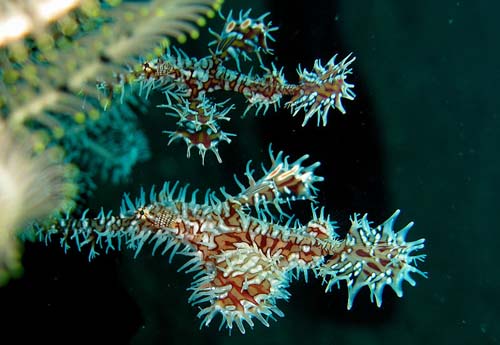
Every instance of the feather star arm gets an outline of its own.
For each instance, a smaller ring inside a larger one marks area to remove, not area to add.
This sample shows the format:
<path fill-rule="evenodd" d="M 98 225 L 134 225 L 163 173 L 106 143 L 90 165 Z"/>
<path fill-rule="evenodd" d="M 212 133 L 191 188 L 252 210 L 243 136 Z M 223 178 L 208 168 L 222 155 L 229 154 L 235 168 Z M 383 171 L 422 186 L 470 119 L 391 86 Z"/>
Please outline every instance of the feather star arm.
<path fill-rule="evenodd" d="M 392 228 L 399 210 L 380 226 L 372 227 L 365 216 L 360 219 L 355 215 L 352 219 L 352 225 L 345 238 L 341 240 L 335 231 L 335 224 L 322 208 L 313 207 L 313 216 L 305 226 L 289 219 L 284 223 L 269 221 L 261 211 L 252 216 L 248 209 L 260 203 L 277 203 L 298 198 L 313 199 L 315 188 L 312 184 L 322 179 L 314 174 L 315 163 L 305 168 L 302 164 L 306 157 L 289 164 L 281 152 L 274 157 L 271 153 L 272 167 L 264 170 L 264 176 L 256 180 L 247 168 L 249 187 L 242 187 L 242 192 L 234 197 L 223 191 L 224 199 L 220 199 L 212 192 L 206 192 L 204 202 L 197 202 L 195 191 L 190 199 L 186 187 L 178 188 L 178 184 L 166 184 L 157 194 L 153 188 L 148 199 L 143 191 L 134 203 L 126 194 L 119 216 L 101 212 L 95 219 L 83 214 L 79 219 L 63 218 L 48 227 L 38 226 L 39 239 L 48 241 L 57 234 L 61 244 L 67 250 L 74 244 L 80 250 L 89 247 L 89 259 L 95 258 L 100 248 L 106 251 L 128 248 L 139 254 L 145 246 L 150 246 L 152 253 L 170 254 L 170 260 L 177 252 L 190 258 L 180 269 L 189 272 L 197 272 L 190 288 L 192 292 L 189 302 L 201 308 L 198 315 L 202 320 L 202 325 L 208 326 L 217 315 L 221 315 L 221 327 L 225 326 L 231 330 L 234 325 L 244 334 L 246 324 L 253 327 L 255 318 L 268 327 L 270 319 L 284 315 L 277 306 L 278 300 L 289 300 L 287 288 L 291 280 L 302 274 L 307 278 L 309 271 L 322 280 L 328 292 L 338 282 L 345 280 L 349 291 L 348 308 L 352 306 L 353 301 L 360 288 L 367 285 L 378 306 L 382 303 L 382 291 L 387 284 L 398 296 L 402 296 L 402 282 L 407 281 L 412 285 L 416 284 L 410 274 L 414 273 L 427 276 L 414 265 L 424 259 L 425 255 L 412 255 L 424 247 L 424 239 L 407 243 L 406 235 L 412 223 L 396 233 Z"/>

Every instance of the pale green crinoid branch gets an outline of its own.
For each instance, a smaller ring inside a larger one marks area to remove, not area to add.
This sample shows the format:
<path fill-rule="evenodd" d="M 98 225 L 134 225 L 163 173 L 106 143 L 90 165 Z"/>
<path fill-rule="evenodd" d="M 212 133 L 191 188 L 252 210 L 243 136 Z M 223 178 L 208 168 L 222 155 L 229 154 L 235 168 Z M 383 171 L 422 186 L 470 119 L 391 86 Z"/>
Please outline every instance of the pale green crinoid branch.
<path fill-rule="evenodd" d="M 116 182 L 126 178 L 134 164 L 149 157 L 147 141 L 137 125 L 136 115 L 128 104 L 141 101 L 132 99 L 121 104 L 114 104 L 103 112 L 103 104 L 106 100 L 96 88 L 96 80 L 116 80 L 116 74 L 137 62 L 136 58 L 145 54 L 156 55 L 169 38 L 182 43 L 189 38 L 198 38 L 198 28 L 218 11 L 222 0 L 155 0 L 139 2 L 130 2 L 119 0 L 7 0 L 0 3 L 0 201 L 2 205 L 0 216 L 0 277 L 7 277 L 20 269 L 20 253 L 16 235 L 33 220 L 41 221 L 48 216 L 69 209 L 78 196 L 81 180 L 78 170 L 89 170 L 92 179 L 97 176 Z"/>

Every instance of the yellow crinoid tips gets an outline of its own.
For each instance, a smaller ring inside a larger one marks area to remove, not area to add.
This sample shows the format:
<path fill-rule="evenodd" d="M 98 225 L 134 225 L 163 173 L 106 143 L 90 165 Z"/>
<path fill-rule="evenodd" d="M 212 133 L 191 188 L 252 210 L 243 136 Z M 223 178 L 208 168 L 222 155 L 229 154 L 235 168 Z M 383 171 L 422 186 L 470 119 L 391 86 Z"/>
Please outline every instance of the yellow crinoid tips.
<path fill-rule="evenodd" d="M 35 38 L 36 40 L 37 47 L 43 52 L 49 51 L 49 50 L 53 49 L 55 44 L 54 37 L 50 34 L 46 32 L 41 32 L 43 33 L 38 33 Z"/>
<path fill-rule="evenodd" d="M 122 0 L 105 0 L 105 3 L 113 7 L 115 7 L 121 4 L 122 2 Z"/>
<path fill-rule="evenodd" d="M 62 34 L 66 36 L 72 36 L 77 32 L 79 28 L 79 24 L 78 23 L 74 17 L 70 15 L 67 15 L 58 21 L 58 25 Z"/>
<path fill-rule="evenodd" d="M 81 111 L 77 112 L 76 112 L 73 117 L 74 121 L 79 124 L 83 124 L 84 123 L 86 119 L 86 114 Z"/>
<path fill-rule="evenodd" d="M 81 9 L 84 14 L 89 17 L 93 17 L 94 18 L 99 16 L 101 11 L 100 5 L 98 1 L 94 0 L 84 0 L 81 6 Z"/>
<path fill-rule="evenodd" d="M 221 9 L 222 5 L 224 2 L 224 0 L 216 0 L 212 6 L 212 7 L 215 11 L 219 11 Z"/>
<path fill-rule="evenodd" d="M 157 9 L 154 14 L 156 15 L 154 16 L 161 18 L 166 16 L 167 15 L 167 11 L 166 13 L 165 9 L 161 8 L 159 9 Z"/>
<path fill-rule="evenodd" d="M 93 121 L 97 121 L 100 117 L 100 113 L 96 108 L 92 108 L 94 109 L 89 110 L 88 115 L 89 119 Z"/>
<path fill-rule="evenodd" d="M 176 37 L 178 42 L 178 43 L 182 44 L 186 43 L 187 39 L 186 35 L 185 34 L 181 34 Z"/>
<path fill-rule="evenodd" d="M 126 22 L 132 22 L 134 21 L 136 17 L 134 13 L 130 11 L 128 11 L 124 13 L 124 18 Z"/>
<path fill-rule="evenodd" d="M 201 17 L 196 20 L 196 25 L 200 26 L 201 27 L 205 26 L 207 23 L 206 19 L 203 17 Z"/>
<path fill-rule="evenodd" d="M 23 63 L 27 61 L 29 56 L 28 48 L 25 46 L 23 42 L 18 42 L 11 44 L 8 48 L 9 53 L 9 57 L 13 62 L 22 63 Z"/>
<path fill-rule="evenodd" d="M 153 54 L 158 57 L 162 56 L 164 53 L 164 48 L 160 46 L 158 46 L 153 49 Z"/>
<path fill-rule="evenodd" d="M 200 35 L 199 31 L 197 30 L 192 30 L 189 34 L 192 40 L 193 39 L 198 39 Z"/>
<path fill-rule="evenodd" d="M 63 128 L 59 126 L 57 126 L 52 129 L 52 133 L 55 139 L 60 139 L 64 136 L 65 132 Z"/>
<path fill-rule="evenodd" d="M 7 84 L 14 84 L 18 79 L 20 75 L 20 73 L 19 72 L 13 69 L 8 69 L 4 71 L 3 76 L 3 81 Z"/>
<path fill-rule="evenodd" d="M 168 48 L 171 44 L 171 42 L 169 38 L 163 38 L 160 43 L 161 47 L 166 48 Z"/>
<path fill-rule="evenodd" d="M 210 11 L 209 9 L 206 13 L 206 16 L 211 19 L 215 17 L 215 11 L 210 9 Z"/>

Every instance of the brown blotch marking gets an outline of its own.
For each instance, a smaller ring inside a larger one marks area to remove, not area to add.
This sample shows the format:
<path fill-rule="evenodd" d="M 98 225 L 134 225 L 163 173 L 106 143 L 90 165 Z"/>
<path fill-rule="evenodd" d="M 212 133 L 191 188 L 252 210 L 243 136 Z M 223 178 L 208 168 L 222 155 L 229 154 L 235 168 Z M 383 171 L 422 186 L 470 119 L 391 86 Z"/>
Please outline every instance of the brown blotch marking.
<path fill-rule="evenodd" d="M 385 267 L 386 266 L 392 261 L 385 259 L 379 259 L 381 265 Z"/>
<path fill-rule="evenodd" d="M 240 228 L 241 226 L 241 221 L 240 216 L 236 211 L 237 205 L 239 209 L 239 205 L 231 204 L 230 207 L 231 205 L 229 212 L 230 212 L 229 216 L 221 216 L 222 220 L 223 220 L 225 225 L 236 228 Z"/>
<path fill-rule="evenodd" d="M 267 236 L 265 235 L 258 235 L 256 238 L 256 242 L 260 242 L 259 246 L 260 249 L 265 252 L 266 245 L 267 241 Z M 260 241 L 259 240 L 260 238 Z"/>
<path fill-rule="evenodd" d="M 214 241 L 216 244 L 218 249 L 221 250 L 221 249 L 226 250 L 232 250 L 236 249 L 235 243 L 246 243 L 250 244 L 252 242 L 247 240 L 247 237 L 245 233 L 241 232 L 238 233 L 234 232 L 232 233 L 227 233 L 220 235 L 214 237 Z"/>
<path fill-rule="evenodd" d="M 240 25 L 240 28 L 244 30 L 249 27 L 252 22 L 252 20 L 248 18 L 249 19 L 244 20 Z"/>
<path fill-rule="evenodd" d="M 358 249 L 354 252 L 360 257 L 371 257 L 371 255 L 367 252 L 361 249 Z"/>
<path fill-rule="evenodd" d="M 236 22 L 234 21 L 232 21 L 228 23 L 225 30 L 226 32 L 227 33 L 231 33 L 229 32 L 233 31 L 236 26 Z"/>
<path fill-rule="evenodd" d="M 381 272 L 381 270 L 375 263 L 371 262 L 367 262 L 367 266 L 374 270 L 378 272 Z"/>

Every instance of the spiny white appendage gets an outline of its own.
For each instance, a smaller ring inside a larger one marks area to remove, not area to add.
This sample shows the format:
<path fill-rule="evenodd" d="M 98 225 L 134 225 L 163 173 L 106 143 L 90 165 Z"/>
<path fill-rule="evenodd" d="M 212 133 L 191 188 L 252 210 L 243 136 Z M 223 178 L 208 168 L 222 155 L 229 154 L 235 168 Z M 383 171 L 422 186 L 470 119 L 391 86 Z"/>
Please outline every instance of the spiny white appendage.
<path fill-rule="evenodd" d="M 270 92 L 263 93 L 259 90 L 248 88 L 243 93 L 249 103 L 241 117 L 245 117 L 248 111 L 253 108 L 256 108 L 255 112 L 255 116 L 258 116 L 262 109 L 262 115 L 265 115 L 271 106 L 273 106 L 275 113 L 281 106 L 281 100 L 283 95 L 279 90 L 287 84 L 282 67 L 279 71 L 273 63 L 271 63 L 272 69 L 262 66 L 262 68 L 267 71 L 263 76 L 257 79 L 258 82 L 262 82 L 264 84 L 268 84 L 275 88 L 277 92 L 268 93 Z"/>
<path fill-rule="evenodd" d="M 245 333 L 244 321 L 251 327 L 254 327 L 253 317 L 266 326 L 269 326 L 269 319 L 275 320 L 274 314 L 280 317 L 284 316 L 283 312 L 276 306 L 276 301 L 280 299 L 288 300 L 290 295 L 287 290 L 289 283 L 288 275 L 277 265 L 280 259 L 279 255 L 271 256 L 262 252 L 257 246 L 251 246 L 245 243 L 240 243 L 237 249 L 224 252 L 214 257 L 218 268 L 213 268 L 207 273 L 203 271 L 199 273 L 201 277 L 194 282 L 190 288 L 193 292 L 188 301 L 193 305 L 209 303 L 209 305 L 201 309 L 197 316 L 202 319 L 201 326 L 208 326 L 218 313 L 222 316 L 219 329 L 225 325 L 231 331 L 234 323 L 241 333 Z M 256 287 L 269 286 L 269 291 L 261 294 L 254 294 Z M 239 305 L 231 304 L 235 297 L 239 299 Z M 226 278 L 233 283 L 220 284 Z"/>
<path fill-rule="evenodd" d="M 187 146 L 187 157 L 190 158 L 190 152 L 192 147 L 197 147 L 202 158 L 203 166 L 205 157 L 207 151 L 212 151 L 220 164 L 222 161 L 218 149 L 219 143 L 223 141 L 230 143 L 231 141 L 230 137 L 236 135 L 231 133 L 227 133 L 221 130 L 220 121 L 228 121 L 231 119 L 226 115 L 233 109 L 234 105 L 226 106 L 227 101 L 219 103 L 214 103 L 204 96 L 202 96 L 195 108 L 192 107 L 193 101 L 185 100 L 181 103 L 173 105 L 168 104 L 160 106 L 174 111 L 165 113 L 178 119 L 176 123 L 177 127 L 176 131 L 164 131 L 170 138 L 168 145 L 177 140 L 183 140 Z"/>
<path fill-rule="evenodd" d="M 226 21 L 223 30 L 219 34 L 210 29 L 210 33 L 216 38 L 208 44 L 211 46 L 216 45 L 215 54 L 220 55 L 226 52 L 234 59 L 238 71 L 240 71 L 240 63 L 239 56 L 241 55 L 244 61 L 251 61 L 252 59 L 248 53 L 255 53 L 262 66 L 262 60 L 261 53 L 268 54 L 273 54 L 273 50 L 268 47 L 268 41 L 275 41 L 274 37 L 272 37 L 271 32 L 278 30 L 278 27 L 273 27 L 271 22 L 265 23 L 264 20 L 270 13 L 266 13 L 253 20 L 249 15 L 251 11 L 250 9 L 245 12 L 240 11 L 238 19 L 233 19 L 231 10 L 226 17 L 219 11 L 220 17 Z M 247 34 L 252 30 L 255 34 L 248 36 Z"/>
<path fill-rule="evenodd" d="M 162 189 L 157 194 L 153 186 L 147 199 L 145 191 L 141 190 L 139 197 L 132 201 L 128 194 L 124 195 L 119 217 L 112 215 L 112 211 L 105 213 L 102 209 L 96 217 L 89 217 L 87 209 L 78 219 L 67 214 L 60 217 L 56 223 L 47 228 L 42 225 L 35 224 L 36 234 L 40 241 L 48 244 L 53 236 L 57 236 L 65 252 L 71 248 L 71 244 L 76 245 L 77 250 L 82 251 L 86 249 L 89 251 L 88 259 L 90 261 L 100 254 L 99 248 L 107 252 L 126 248 L 133 251 L 136 257 L 145 244 L 153 245 L 152 254 L 160 250 L 162 255 L 170 251 L 170 262 L 176 253 L 187 253 L 188 248 L 180 244 L 175 238 L 175 233 L 168 227 L 169 219 L 173 219 L 188 208 L 192 210 L 213 207 L 220 210 L 221 208 L 213 193 L 205 194 L 205 204 L 196 204 L 196 189 L 192 194 L 190 203 L 188 200 L 188 185 L 178 189 L 179 183 L 165 183 Z M 161 230 L 148 228 L 148 223 L 154 225 L 163 225 L 159 222 L 163 222 L 167 225 L 161 227 Z M 179 202 L 183 205 L 181 211 L 177 210 L 174 205 Z M 168 211 L 158 212 L 159 207 Z M 150 214 L 154 214 L 154 218 L 150 219 Z"/>
<path fill-rule="evenodd" d="M 377 306 L 381 307 L 383 290 L 387 284 L 394 290 L 398 297 L 402 297 L 403 293 L 402 286 L 403 281 L 408 281 L 412 287 L 416 284 L 410 274 L 415 273 L 427 277 L 426 273 L 416 268 L 414 264 L 425 259 L 425 255 L 412 255 L 413 252 L 423 248 L 425 239 L 410 242 L 406 242 L 406 236 L 413 223 L 413 221 L 396 233 L 393 230 L 394 222 L 401 211 L 397 210 L 393 215 L 382 224 L 376 227 L 371 227 L 366 214 L 360 220 L 356 214 L 351 220 L 352 225 L 340 254 L 333 257 L 317 270 L 317 275 L 323 277 L 323 283 L 327 284 L 326 291 L 330 290 L 334 285 L 338 285 L 340 281 L 346 280 L 348 289 L 348 301 L 347 308 L 351 309 L 354 300 L 358 292 L 362 287 L 367 286 L 371 292 L 371 300 L 376 302 Z"/>
<path fill-rule="evenodd" d="M 317 114 L 317 127 L 322 120 L 323 127 L 327 125 L 328 116 L 328 112 L 330 108 L 338 109 L 341 113 L 345 114 L 345 110 L 342 104 L 342 98 L 350 100 L 354 100 L 355 94 L 352 89 L 355 85 L 345 82 L 347 75 L 353 73 L 349 65 L 356 59 L 350 54 L 337 64 L 335 63 L 336 55 L 331 58 L 325 66 L 322 66 L 320 59 L 314 61 L 313 71 L 310 72 L 305 69 L 298 68 L 297 72 L 299 76 L 301 88 L 300 95 L 285 104 L 290 108 L 294 117 L 302 109 L 306 114 L 302 126 L 306 125 L 310 118 Z"/>
<path fill-rule="evenodd" d="M 331 220 L 329 213 L 325 218 L 325 208 L 323 207 L 320 208 L 319 215 L 317 213 L 317 207 L 314 206 L 314 204 L 311 204 L 313 218 L 309 222 L 306 227 L 311 230 L 308 231 L 310 234 L 313 229 L 317 233 L 316 237 L 322 234 L 327 237 L 329 241 L 331 241 L 335 244 L 340 243 L 339 239 L 339 235 L 334 231 L 338 228 L 336 221 Z"/>
<path fill-rule="evenodd" d="M 234 178 L 241 191 L 235 198 L 246 205 L 252 204 L 262 216 L 268 215 L 272 217 L 272 213 L 268 206 L 272 205 L 281 215 L 286 216 L 280 206 L 298 200 L 309 200 L 313 201 L 316 197 L 318 190 L 315 183 L 324 181 L 323 177 L 315 175 L 314 171 L 321 165 L 318 161 L 308 166 L 303 166 L 303 162 L 309 158 L 307 154 L 289 164 L 288 160 L 289 156 L 285 156 L 281 150 L 275 157 L 271 144 L 269 147 L 269 154 L 272 164 L 270 168 L 261 167 L 264 176 L 257 180 L 254 179 L 254 169 L 251 169 L 251 160 L 247 163 L 245 175 L 248 180 L 248 187 L 242 184 L 235 175 Z"/>

